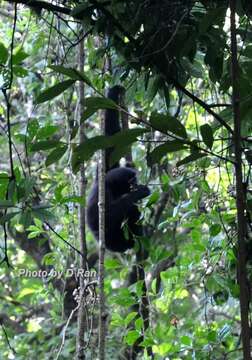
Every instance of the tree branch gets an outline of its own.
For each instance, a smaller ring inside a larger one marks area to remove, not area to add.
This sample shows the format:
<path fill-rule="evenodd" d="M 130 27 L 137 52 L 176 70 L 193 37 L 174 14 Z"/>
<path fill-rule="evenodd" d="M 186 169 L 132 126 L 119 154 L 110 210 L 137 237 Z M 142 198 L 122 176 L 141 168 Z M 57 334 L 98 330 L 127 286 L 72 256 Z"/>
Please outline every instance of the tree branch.
<path fill-rule="evenodd" d="M 71 11 L 71 9 L 66 7 L 59 6 L 42 1 L 32 0 L 2 0 L 9 3 L 17 4 L 21 4 L 40 10 L 42 9 L 54 12 L 58 12 L 63 14 L 70 15 Z"/>

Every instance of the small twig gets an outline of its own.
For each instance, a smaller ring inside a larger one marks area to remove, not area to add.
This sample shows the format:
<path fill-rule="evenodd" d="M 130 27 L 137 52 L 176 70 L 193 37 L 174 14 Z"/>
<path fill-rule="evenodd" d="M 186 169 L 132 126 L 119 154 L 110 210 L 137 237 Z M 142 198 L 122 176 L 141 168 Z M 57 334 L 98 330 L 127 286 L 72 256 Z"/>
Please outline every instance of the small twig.
<path fill-rule="evenodd" d="M 58 360 L 64 347 L 66 336 L 66 332 L 68 328 L 72 318 L 73 318 L 74 313 L 77 311 L 80 305 L 80 302 L 71 312 L 69 316 L 66 324 L 63 330 L 62 339 L 62 341 L 58 352 L 56 356 L 55 360 Z"/>
<path fill-rule="evenodd" d="M 52 232 L 59 238 L 67 245 L 73 250 L 78 253 L 82 258 L 83 256 L 83 254 L 81 252 L 65 239 L 58 233 L 54 230 L 52 226 L 47 222 L 45 222 L 45 223 Z"/>
<path fill-rule="evenodd" d="M 17 353 L 15 349 L 11 346 L 9 338 L 7 333 L 3 324 L 0 324 L 0 325 L 2 329 L 7 343 L 9 348 L 12 352 L 15 356 Z"/>

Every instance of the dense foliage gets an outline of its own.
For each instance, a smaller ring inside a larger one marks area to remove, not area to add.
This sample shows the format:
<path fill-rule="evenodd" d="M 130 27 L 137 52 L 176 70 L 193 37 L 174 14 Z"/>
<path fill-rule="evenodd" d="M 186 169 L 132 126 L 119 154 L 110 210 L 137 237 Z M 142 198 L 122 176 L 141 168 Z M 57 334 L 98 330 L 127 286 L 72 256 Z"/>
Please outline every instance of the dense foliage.
<path fill-rule="evenodd" d="M 1 153 L 0 182 L 1 267 L 0 310 L 0 351 L 3 359 L 55 359 L 62 345 L 59 359 L 69 359 L 75 352 L 76 321 L 72 321 L 64 332 L 67 317 L 73 308 L 71 299 L 72 290 L 66 269 L 78 267 L 79 245 L 77 208 L 87 200 L 79 195 L 78 178 L 81 164 L 85 163 L 88 193 L 96 172 L 97 150 L 115 145 L 114 161 L 131 151 L 141 182 L 150 186 L 151 195 L 141 203 L 145 235 L 141 240 L 150 255 L 144 262 L 149 306 L 149 328 L 145 329 L 142 318 L 133 307 L 140 302 L 143 290 L 141 281 L 126 287 L 127 279 L 136 260 L 133 251 L 123 254 L 106 253 L 106 271 L 105 288 L 108 312 L 107 359 L 118 359 L 126 347 L 141 339 L 139 359 L 150 359 L 147 350 L 151 348 L 155 359 L 241 359 L 239 292 L 236 273 L 237 255 L 237 215 L 234 167 L 233 121 L 229 10 L 227 1 L 160 1 L 65 1 L 56 9 L 43 6 L 43 2 L 32 1 L 31 8 L 20 3 L 15 14 L 13 1 L 0 1 L 0 149 Z M 237 12 L 239 71 L 236 77 L 240 94 L 244 183 L 246 197 L 248 270 L 248 276 L 251 281 L 251 213 L 252 209 L 251 184 L 252 49 L 251 6 L 248 2 L 239 0 Z M 125 102 L 128 106 L 130 129 L 109 139 L 100 135 L 99 122 L 102 110 L 115 107 L 114 103 L 104 98 L 107 88 L 120 83 L 127 89 Z M 97 305 L 90 296 L 88 307 L 89 317 L 86 359 L 97 359 Z M 80 145 L 78 135 L 78 82 L 85 82 L 85 110 L 80 120 L 85 126 L 85 141 Z M 85 39 L 85 71 L 78 71 L 77 51 L 81 38 Z M 97 243 L 86 229 L 88 255 L 96 253 Z M 63 272 L 57 278 L 43 277 L 36 272 L 43 271 Z M 97 262 L 92 265 L 97 271 Z"/>

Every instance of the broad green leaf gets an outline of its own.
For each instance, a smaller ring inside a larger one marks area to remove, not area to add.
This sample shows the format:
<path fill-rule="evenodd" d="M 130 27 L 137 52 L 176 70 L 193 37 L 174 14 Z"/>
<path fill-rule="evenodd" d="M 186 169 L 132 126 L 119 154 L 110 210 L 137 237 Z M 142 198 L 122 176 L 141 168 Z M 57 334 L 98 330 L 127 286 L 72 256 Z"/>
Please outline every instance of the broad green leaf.
<path fill-rule="evenodd" d="M 222 229 L 220 224 L 214 224 L 210 227 L 209 231 L 211 236 L 215 236 L 219 234 L 221 232 L 221 228 Z"/>
<path fill-rule="evenodd" d="M 148 207 L 156 203 L 157 203 L 160 198 L 160 194 L 159 191 L 154 191 L 154 193 L 153 191 L 148 199 L 148 203 L 147 201 L 146 207 Z"/>
<path fill-rule="evenodd" d="M 87 84 L 91 86 L 92 85 L 91 82 L 86 75 L 73 68 L 69 68 L 58 65 L 52 65 L 48 68 L 50 68 L 56 72 L 67 76 L 76 81 L 77 80 L 82 81 Z"/>
<path fill-rule="evenodd" d="M 22 78 L 26 77 L 29 73 L 25 68 L 19 65 L 15 65 L 14 67 L 13 65 L 13 72 L 17 77 L 21 77 Z"/>
<path fill-rule="evenodd" d="M 45 163 L 46 166 L 48 166 L 58 161 L 64 155 L 67 150 L 68 146 L 67 145 L 63 145 L 56 148 L 47 156 Z"/>
<path fill-rule="evenodd" d="M 136 300 L 134 296 L 130 291 L 128 288 L 121 288 L 119 292 L 113 297 L 113 301 L 114 303 L 122 306 L 127 308 L 132 305 L 135 304 Z"/>
<path fill-rule="evenodd" d="M 45 102 L 52 99 L 56 97 L 62 93 L 71 86 L 75 83 L 75 80 L 67 80 L 52 86 L 53 87 L 47 89 L 40 93 L 36 100 L 36 102 L 37 104 Z"/>
<path fill-rule="evenodd" d="M 45 254 L 42 260 L 42 263 L 45 265 L 55 265 L 56 261 L 57 261 L 57 257 L 55 253 L 54 252 L 50 252 L 50 253 Z"/>
<path fill-rule="evenodd" d="M 4 44 L 0 42 L 0 62 L 1 64 L 5 64 L 8 58 L 8 51 L 4 45 Z"/>
<path fill-rule="evenodd" d="M 51 125 L 46 125 L 46 126 L 39 128 L 37 132 L 36 137 L 38 139 L 44 139 L 49 137 L 56 133 L 60 128 L 59 126 Z"/>
<path fill-rule="evenodd" d="M 90 159 L 95 152 L 100 149 L 107 149 L 105 148 L 120 146 L 125 148 L 128 145 L 136 141 L 137 137 L 147 131 L 146 129 L 136 128 L 134 129 L 128 129 L 115 134 L 111 136 L 106 136 L 100 135 L 87 140 L 73 150 L 72 159 L 72 167 L 74 172 L 77 172 L 81 163 Z"/>
<path fill-rule="evenodd" d="M 28 239 L 33 239 L 39 237 L 41 235 L 41 231 L 39 230 L 35 230 L 37 231 L 33 231 L 28 234 Z"/>
<path fill-rule="evenodd" d="M 128 332 L 124 338 L 125 343 L 129 345 L 130 346 L 132 346 L 140 336 L 140 333 L 138 331 L 134 330 L 132 330 L 128 331 Z"/>
<path fill-rule="evenodd" d="M 200 126 L 200 132 L 203 140 L 207 147 L 211 149 L 213 145 L 214 139 L 213 135 L 213 131 L 210 125 L 206 124 Z"/>
<path fill-rule="evenodd" d="M 51 149 L 57 147 L 61 145 L 65 145 L 63 143 L 57 140 L 46 140 L 44 141 L 40 141 L 35 143 L 31 145 L 31 151 L 35 151 L 46 150 Z"/>
<path fill-rule="evenodd" d="M 12 58 L 13 65 L 17 65 L 19 64 L 28 57 L 29 57 L 29 53 L 28 55 L 23 49 L 19 49 L 16 53 L 15 51 Z"/>
<path fill-rule="evenodd" d="M 124 318 L 122 318 L 120 314 L 113 312 L 115 313 L 110 314 L 112 315 L 111 322 L 111 326 L 113 327 L 117 327 L 124 326 Z"/>
<path fill-rule="evenodd" d="M 45 209 L 39 208 L 41 209 L 33 209 L 33 215 L 39 219 L 43 222 L 48 221 L 46 222 L 50 221 L 55 218 L 55 215 L 51 212 Z"/>
<path fill-rule="evenodd" d="M 217 336 L 217 332 L 212 330 L 210 331 L 209 332 L 207 336 L 208 341 L 212 342 L 216 342 Z"/>
<path fill-rule="evenodd" d="M 178 136 L 186 139 L 187 135 L 186 130 L 183 124 L 179 122 L 176 118 L 168 114 L 162 114 L 155 112 L 154 111 L 151 115 L 150 120 L 151 125 L 156 129 L 164 133 L 170 132 Z"/>
<path fill-rule="evenodd" d="M 180 340 L 183 345 L 190 346 L 192 345 L 192 341 L 190 337 L 189 336 L 185 336 L 185 335 L 181 337 Z"/>
<path fill-rule="evenodd" d="M 150 79 L 149 85 L 148 86 L 147 97 L 149 102 L 153 102 L 152 101 L 155 97 L 162 84 L 163 80 L 162 80 L 161 76 L 157 76 L 154 78 Z"/>
<path fill-rule="evenodd" d="M 106 259 L 105 262 L 105 266 L 106 270 L 112 269 L 116 269 L 121 267 L 121 265 L 118 259 L 108 258 L 110 259 Z"/>
<path fill-rule="evenodd" d="M 242 54 L 242 55 L 247 57 L 251 59 L 252 59 L 252 45 L 250 44 L 251 45 L 247 45 Z"/>
<path fill-rule="evenodd" d="M 19 223 L 25 227 L 23 228 L 27 228 L 30 224 L 31 226 L 32 220 L 32 212 L 28 209 L 29 210 L 25 210 L 20 214 Z"/>
<path fill-rule="evenodd" d="M 200 78 L 203 79 L 204 77 L 204 69 L 200 61 L 197 61 L 196 58 L 192 64 L 190 60 L 185 57 L 182 60 L 182 64 L 183 68 L 187 71 L 190 76 L 192 76 L 196 78 Z"/>
<path fill-rule="evenodd" d="M 37 290 L 34 286 L 34 288 L 24 288 L 19 291 L 17 298 L 19 300 L 23 299 L 24 297 L 28 297 L 38 291 Z"/>
<path fill-rule="evenodd" d="M 99 136 L 99 135 L 92 138 L 86 140 L 81 144 L 78 146 L 74 148 L 73 153 L 79 161 L 86 161 L 99 149 L 104 149 L 113 145 L 110 143 L 110 138 L 102 135 Z"/>
<path fill-rule="evenodd" d="M 111 144 L 114 146 L 126 146 L 136 141 L 138 136 L 140 136 L 144 134 L 146 132 L 148 132 L 148 130 L 143 128 L 133 128 L 135 129 L 131 129 L 123 130 L 108 138 L 112 139 L 111 140 Z"/>
<path fill-rule="evenodd" d="M 207 154 L 196 152 L 194 153 L 193 153 L 187 157 L 177 163 L 177 167 L 178 167 L 182 165 L 189 164 L 187 163 L 193 162 L 206 156 L 207 156 Z"/>
<path fill-rule="evenodd" d="M 139 314 L 136 312 L 130 312 L 126 317 L 124 321 L 124 325 L 127 326 L 131 323 L 130 322 Z"/>
<path fill-rule="evenodd" d="M 141 332 L 141 331 L 143 327 L 143 321 L 142 317 L 138 317 L 135 321 L 135 329 L 140 332 Z"/>
<path fill-rule="evenodd" d="M 186 146 L 181 141 L 173 140 L 175 141 L 170 141 L 158 146 L 150 153 L 149 157 L 152 164 L 155 163 L 159 162 L 162 157 L 169 153 L 178 151 L 186 149 Z"/>
<path fill-rule="evenodd" d="M 116 110 L 118 108 L 116 103 L 112 100 L 108 98 L 96 97 L 89 97 L 85 99 L 85 104 L 86 110 L 85 110 L 82 118 L 81 121 L 83 121 L 90 117 L 91 116 L 96 112 L 99 110 L 108 109 L 112 109 Z"/>
<path fill-rule="evenodd" d="M 130 152 L 130 145 L 125 145 L 127 146 L 117 146 L 110 155 L 109 160 L 109 166 L 112 166 L 119 161 L 120 161 L 120 159 L 128 153 Z"/>

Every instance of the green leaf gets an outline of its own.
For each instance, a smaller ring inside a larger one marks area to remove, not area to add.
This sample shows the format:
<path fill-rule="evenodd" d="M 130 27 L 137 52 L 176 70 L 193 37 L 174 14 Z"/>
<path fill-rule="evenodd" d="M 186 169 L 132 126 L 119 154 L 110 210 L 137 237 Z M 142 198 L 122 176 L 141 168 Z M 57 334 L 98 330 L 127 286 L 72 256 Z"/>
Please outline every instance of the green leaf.
<path fill-rule="evenodd" d="M 0 216 L 0 225 L 4 225 L 2 224 L 9 222 L 12 218 L 18 214 L 20 213 L 18 212 L 11 212 L 13 213 L 9 213 L 5 215 Z"/>
<path fill-rule="evenodd" d="M 32 214 L 30 210 L 28 209 L 29 210 L 25 210 L 20 214 L 19 223 L 25 227 L 23 228 L 27 228 L 30 224 L 31 226 L 32 220 Z"/>
<path fill-rule="evenodd" d="M 42 261 L 44 265 L 55 265 L 55 264 L 57 260 L 56 254 L 54 252 L 50 252 L 50 253 L 45 254 Z"/>
<path fill-rule="evenodd" d="M 8 58 L 8 51 L 4 45 L 4 44 L 0 42 L 0 62 L 1 64 L 5 64 Z"/>
<path fill-rule="evenodd" d="M 168 114 L 162 114 L 155 112 L 154 111 L 151 115 L 150 120 L 151 125 L 156 129 L 160 131 L 165 133 L 170 132 L 178 136 L 186 139 L 187 135 L 186 130 L 183 124 L 179 122 L 176 118 Z"/>
<path fill-rule="evenodd" d="M 193 229 L 191 232 L 191 237 L 194 242 L 200 242 L 201 236 L 202 235 L 200 231 L 196 229 Z"/>
<path fill-rule="evenodd" d="M 193 153 L 187 157 L 177 163 L 176 166 L 178 167 L 182 165 L 189 164 L 187 163 L 193 162 L 206 156 L 207 156 L 207 154 L 196 152 L 194 153 Z"/>
<path fill-rule="evenodd" d="M 129 330 L 124 339 L 125 342 L 130 346 L 132 346 L 140 336 L 139 332 L 138 332 L 135 330 Z"/>
<path fill-rule="evenodd" d="M 192 64 L 185 56 L 181 61 L 183 68 L 192 76 L 196 78 L 200 78 L 203 79 L 204 77 L 204 69 L 200 61 L 197 61 L 196 58 Z"/>
<path fill-rule="evenodd" d="M 63 146 L 58 147 L 51 152 L 47 157 L 45 163 L 45 164 L 47 167 L 52 164 L 56 162 L 60 159 L 61 159 L 63 155 L 64 155 L 67 150 L 68 146 L 67 145 L 63 145 Z"/>
<path fill-rule="evenodd" d="M 210 230 L 209 231 L 211 236 L 215 236 L 219 234 L 220 233 L 222 229 L 220 224 L 213 224 L 210 228 Z"/>
<path fill-rule="evenodd" d="M 95 152 L 100 149 L 106 149 L 106 148 L 119 146 L 124 147 L 136 141 L 137 137 L 147 131 L 146 129 L 137 128 L 133 129 L 129 129 L 119 132 L 112 136 L 97 136 L 87 140 L 78 146 L 73 150 L 72 159 L 72 167 L 74 172 L 77 172 L 81 163 L 90 159 Z"/>
<path fill-rule="evenodd" d="M 132 305 L 135 304 L 136 300 L 134 296 L 130 291 L 128 288 L 122 288 L 117 294 L 117 295 L 113 297 L 113 303 L 120 305 L 127 308 Z"/>
<path fill-rule="evenodd" d="M 56 97 L 62 93 L 71 86 L 75 83 L 75 80 L 67 80 L 52 86 L 53 87 L 47 89 L 40 93 L 36 100 L 36 102 L 37 104 L 45 102 L 52 99 Z"/>
<path fill-rule="evenodd" d="M 247 57 L 251 59 L 252 59 L 252 45 L 250 44 L 248 45 L 247 45 L 243 52 L 243 56 Z"/>
<path fill-rule="evenodd" d="M 206 124 L 200 126 L 200 132 L 203 140 L 207 147 L 211 149 L 213 145 L 214 139 L 213 135 L 213 131 L 210 125 Z"/>
<path fill-rule="evenodd" d="M 190 337 L 188 336 L 182 336 L 180 339 L 180 340 L 183 345 L 190 346 L 192 345 L 192 341 Z"/>
<path fill-rule="evenodd" d="M 19 300 L 20 300 L 26 297 L 29 298 L 30 296 L 31 295 L 35 293 L 36 291 L 37 293 L 37 289 L 35 287 L 33 288 L 24 288 L 20 290 L 18 295 L 17 298 Z"/>
<path fill-rule="evenodd" d="M 143 327 L 143 321 L 142 317 L 140 317 L 136 319 L 135 322 L 135 327 L 137 331 L 141 332 L 141 330 Z"/>
<path fill-rule="evenodd" d="M 110 146 L 111 146 L 110 137 L 105 137 L 107 136 L 99 135 L 101 136 L 96 136 L 92 138 L 86 140 L 81 144 L 74 149 L 73 152 L 77 158 L 81 161 L 85 161 L 89 159 L 94 153 L 96 151 L 99 149 L 104 149 Z"/>
<path fill-rule="evenodd" d="M 29 53 L 28 55 L 24 50 L 20 48 L 20 49 L 13 54 L 12 61 L 13 65 L 17 65 L 19 64 L 28 57 L 29 57 Z"/>
<path fill-rule="evenodd" d="M 73 195 L 71 196 L 63 197 L 59 202 L 63 204 L 66 203 L 77 203 L 83 205 L 85 205 L 85 198 L 82 196 Z"/>
<path fill-rule="evenodd" d="M 109 160 L 109 166 L 111 167 L 116 163 L 124 156 L 128 153 L 130 152 L 130 145 L 125 145 L 127 146 L 117 146 L 110 155 Z"/>
<path fill-rule="evenodd" d="M 114 110 L 118 109 L 118 107 L 116 103 L 112 100 L 108 98 L 96 97 L 90 97 L 85 99 L 85 104 L 86 110 L 85 110 L 82 118 L 81 121 L 83 121 L 90 117 L 91 116 L 96 112 L 99 110 L 104 109 L 114 109 Z"/>
<path fill-rule="evenodd" d="M 139 314 L 136 312 L 133 312 L 129 313 L 126 317 L 124 321 L 124 325 L 127 326 L 131 323 L 130 322 Z"/>
<path fill-rule="evenodd" d="M 46 125 L 46 126 L 39 128 L 37 132 L 36 138 L 39 139 L 44 139 L 49 137 L 56 133 L 60 128 L 59 126 L 51 125 Z"/>
<path fill-rule="evenodd" d="M 118 259 L 108 258 L 110 259 L 106 259 L 105 262 L 105 266 L 106 270 L 115 269 L 120 268 L 121 266 L 121 265 Z"/>
<path fill-rule="evenodd" d="M 160 194 L 159 191 L 154 191 L 150 196 L 148 199 L 148 201 L 146 205 L 146 207 L 148 207 L 152 205 L 157 203 L 160 198 Z"/>
<path fill-rule="evenodd" d="M 26 69 L 19 65 L 15 65 L 14 67 L 13 65 L 13 73 L 18 77 L 24 78 L 25 77 L 29 74 L 27 70 Z"/>
<path fill-rule="evenodd" d="M 91 82 L 86 75 L 73 68 L 69 68 L 58 65 L 52 65 L 48 68 L 50 68 L 56 72 L 67 76 L 71 78 L 71 79 L 75 81 L 77 80 L 82 81 L 91 86 L 92 86 Z"/>
<path fill-rule="evenodd" d="M 153 150 L 149 155 L 149 158 L 152 164 L 159 162 L 161 158 L 169 153 L 178 151 L 186 149 L 186 146 L 180 141 L 175 140 L 173 141 L 169 141 L 164 144 L 160 145 Z"/>
<path fill-rule="evenodd" d="M 39 219 L 43 222 L 48 221 L 50 221 L 55 218 L 55 216 L 52 212 L 48 211 L 45 209 L 39 208 L 41 209 L 33 209 L 33 215 Z"/>
<path fill-rule="evenodd" d="M 54 148 L 60 145 L 64 145 L 63 143 L 57 140 L 44 140 L 46 141 L 42 141 L 32 144 L 31 147 L 31 151 L 35 151 L 46 150 Z"/>
<path fill-rule="evenodd" d="M 110 138 L 112 146 L 125 146 L 129 145 L 137 140 L 137 137 L 142 135 L 146 132 L 148 132 L 148 130 L 147 129 L 139 128 L 135 128 L 133 129 L 129 129 L 121 131 L 112 136 L 106 138 Z"/>

